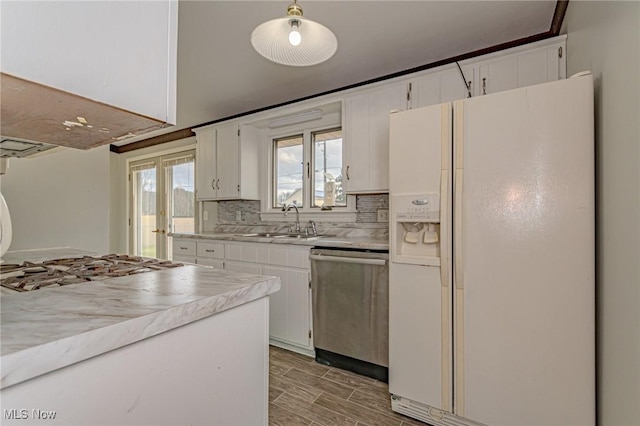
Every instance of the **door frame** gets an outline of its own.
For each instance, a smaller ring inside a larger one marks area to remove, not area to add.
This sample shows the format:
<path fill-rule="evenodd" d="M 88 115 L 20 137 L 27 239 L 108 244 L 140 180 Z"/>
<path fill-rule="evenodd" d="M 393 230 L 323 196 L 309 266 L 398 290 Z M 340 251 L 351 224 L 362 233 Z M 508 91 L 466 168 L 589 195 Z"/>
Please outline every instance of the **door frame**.
<path fill-rule="evenodd" d="M 132 228 L 134 217 L 133 218 L 132 187 L 130 177 L 130 169 L 131 163 L 137 162 L 143 160 L 149 160 L 155 158 L 174 154 L 178 153 L 191 151 L 196 149 L 195 136 L 192 143 L 182 146 L 165 150 L 153 152 L 129 158 L 126 159 L 124 173 L 126 218 L 124 226 L 126 231 L 126 253 L 132 254 L 133 248 L 133 239 Z M 195 229 L 199 230 L 200 214 L 200 202 L 196 200 L 195 207 L 196 207 L 195 216 Z M 194 174 L 197 173 L 196 166 L 194 159 Z"/>

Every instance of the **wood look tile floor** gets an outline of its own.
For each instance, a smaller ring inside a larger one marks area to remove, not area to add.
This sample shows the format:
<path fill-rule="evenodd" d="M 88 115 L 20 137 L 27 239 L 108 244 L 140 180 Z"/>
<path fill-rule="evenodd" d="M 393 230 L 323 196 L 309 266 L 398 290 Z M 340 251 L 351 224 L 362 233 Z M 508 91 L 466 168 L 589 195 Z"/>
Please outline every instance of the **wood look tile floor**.
<path fill-rule="evenodd" d="M 317 363 L 312 358 L 279 348 L 270 346 L 269 417 L 269 426 L 344 426 L 422 426 L 426 424 L 405 416 L 392 412 L 387 384 L 368 377 Z"/>

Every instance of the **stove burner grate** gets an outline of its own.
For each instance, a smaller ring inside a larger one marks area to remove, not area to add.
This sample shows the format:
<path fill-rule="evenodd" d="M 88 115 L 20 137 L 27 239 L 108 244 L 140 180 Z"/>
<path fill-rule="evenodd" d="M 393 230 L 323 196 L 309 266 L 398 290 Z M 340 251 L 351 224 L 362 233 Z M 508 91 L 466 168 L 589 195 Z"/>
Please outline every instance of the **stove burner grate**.
<path fill-rule="evenodd" d="M 47 287 L 61 286 L 99 280 L 107 278 L 131 275 L 183 266 L 183 264 L 163 260 L 116 254 L 111 254 L 98 257 L 86 256 L 74 258 L 65 258 L 50 260 L 39 263 L 25 261 L 22 265 L 10 264 L 0 264 L 0 286 L 20 292 L 31 291 Z"/>

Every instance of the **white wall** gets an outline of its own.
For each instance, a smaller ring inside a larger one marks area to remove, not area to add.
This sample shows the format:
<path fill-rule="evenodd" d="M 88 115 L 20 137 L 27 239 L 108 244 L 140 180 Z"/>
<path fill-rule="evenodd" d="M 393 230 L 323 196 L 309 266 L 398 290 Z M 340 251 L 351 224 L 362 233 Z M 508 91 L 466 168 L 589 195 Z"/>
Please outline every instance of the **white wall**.
<path fill-rule="evenodd" d="M 595 79 L 596 113 L 597 262 L 598 366 L 598 424 L 603 426 L 624 425 L 640 425 L 640 145 L 640 1 L 625 2 L 611 1 L 602 2 L 570 1 L 564 23 L 564 30 L 567 34 L 568 75 L 583 70 L 592 70 Z"/>
<path fill-rule="evenodd" d="M 1 177 L 0 188 L 9 206 L 13 227 L 13 237 L 10 250 L 59 247 L 73 247 L 103 254 L 109 252 L 109 167 L 108 146 L 85 151 L 67 148 L 54 153 L 46 153 L 36 157 L 10 160 L 7 173 Z"/>

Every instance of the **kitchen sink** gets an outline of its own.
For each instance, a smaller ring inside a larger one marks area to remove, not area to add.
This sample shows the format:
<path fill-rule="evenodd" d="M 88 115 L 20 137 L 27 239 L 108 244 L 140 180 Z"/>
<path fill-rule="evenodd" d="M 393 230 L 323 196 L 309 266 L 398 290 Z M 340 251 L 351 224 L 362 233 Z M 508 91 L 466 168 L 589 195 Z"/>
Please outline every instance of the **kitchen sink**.
<path fill-rule="evenodd" d="M 270 238 L 281 237 L 290 235 L 290 233 L 269 232 L 266 232 L 262 233 L 253 233 L 241 234 L 237 236 L 248 237 L 265 237 Z"/>
<path fill-rule="evenodd" d="M 237 235 L 244 237 L 254 237 L 277 238 L 282 238 L 301 239 L 306 240 L 318 238 L 323 237 L 329 237 L 334 235 L 320 234 L 316 235 L 303 233 L 291 232 L 284 233 L 278 232 L 265 232 L 263 233 L 250 233 Z"/>

